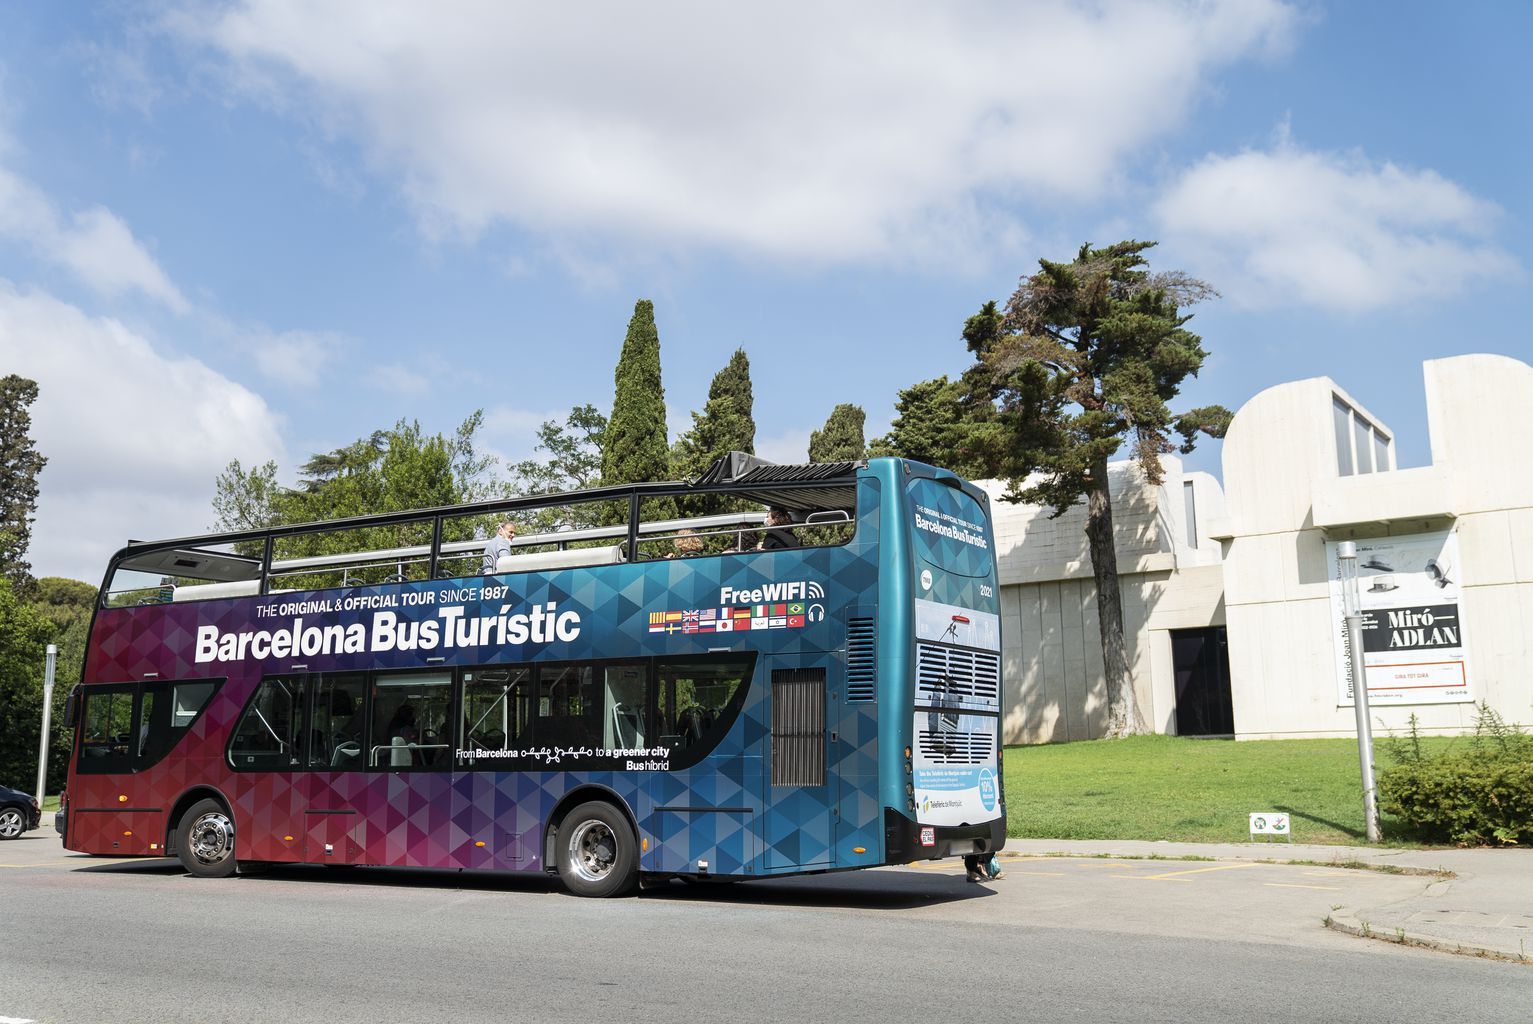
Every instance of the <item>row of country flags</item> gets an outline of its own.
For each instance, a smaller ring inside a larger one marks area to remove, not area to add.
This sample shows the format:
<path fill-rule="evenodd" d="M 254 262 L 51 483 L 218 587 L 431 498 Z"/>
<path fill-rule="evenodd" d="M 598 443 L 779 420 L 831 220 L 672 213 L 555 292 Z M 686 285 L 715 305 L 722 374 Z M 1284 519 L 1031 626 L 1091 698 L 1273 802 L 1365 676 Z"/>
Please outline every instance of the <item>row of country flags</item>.
<path fill-rule="evenodd" d="M 777 628 L 802 628 L 805 624 L 805 605 L 801 603 L 778 603 L 745 606 L 649 612 L 649 633 L 710 633 Z"/>

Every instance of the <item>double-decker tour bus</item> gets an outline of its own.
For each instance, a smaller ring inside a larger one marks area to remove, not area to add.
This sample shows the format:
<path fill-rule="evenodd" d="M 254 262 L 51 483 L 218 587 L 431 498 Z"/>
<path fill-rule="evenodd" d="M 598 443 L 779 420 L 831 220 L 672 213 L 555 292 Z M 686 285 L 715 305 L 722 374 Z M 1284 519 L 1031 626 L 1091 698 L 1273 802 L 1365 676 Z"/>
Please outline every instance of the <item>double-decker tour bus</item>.
<path fill-rule="evenodd" d="M 895 458 L 786 467 L 734 453 L 692 483 L 643 484 L 158 542 L 132 542 L 112 558 L 93 621 L 82 681 L 69 703 L 76 737 L 59 825 L 67 849 L 98 855 L 177 856 L 191 874 L 214 877 L 277 862 L 556 872 L 574 894 L 606 897 L 667 877 L 751 879 L 997 851 L 1006 837 L 999 745 L 1001 675 L 996 563 L 986 494 L 947 471 Z M 506 551 L 485 546 L 504 520 L 516 531 Z"/>

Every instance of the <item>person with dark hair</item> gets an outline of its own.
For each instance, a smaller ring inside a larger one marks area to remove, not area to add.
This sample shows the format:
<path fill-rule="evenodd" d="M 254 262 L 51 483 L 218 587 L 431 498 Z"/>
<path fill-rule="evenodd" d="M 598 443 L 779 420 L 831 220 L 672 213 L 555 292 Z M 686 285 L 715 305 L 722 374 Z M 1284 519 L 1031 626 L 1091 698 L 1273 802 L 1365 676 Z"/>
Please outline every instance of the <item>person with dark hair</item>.
<path fill-rule="evenodd" d="M 758 550 L 776 550 L 796 548 L 802 545 L 792 530 L 793 519 L 790 513 L 783 509 L 775 508 L 768 511 L 767 526 L 763 539 L 758 545 Z"/>

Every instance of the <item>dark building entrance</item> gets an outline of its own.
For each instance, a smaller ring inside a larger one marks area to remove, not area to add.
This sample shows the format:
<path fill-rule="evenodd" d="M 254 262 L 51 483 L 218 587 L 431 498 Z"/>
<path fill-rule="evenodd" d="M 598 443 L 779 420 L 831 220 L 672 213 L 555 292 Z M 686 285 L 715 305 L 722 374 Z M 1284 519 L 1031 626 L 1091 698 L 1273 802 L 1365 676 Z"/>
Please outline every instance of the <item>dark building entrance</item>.
<path fill-rule="evenodd" d="M 1170 631 L 1172 643 L 1176 701 L 1176 733 L 1183 736 L 1232 736 L 1234 732 L 1226 627 L 1216 626 L 1199 629 Z"/>

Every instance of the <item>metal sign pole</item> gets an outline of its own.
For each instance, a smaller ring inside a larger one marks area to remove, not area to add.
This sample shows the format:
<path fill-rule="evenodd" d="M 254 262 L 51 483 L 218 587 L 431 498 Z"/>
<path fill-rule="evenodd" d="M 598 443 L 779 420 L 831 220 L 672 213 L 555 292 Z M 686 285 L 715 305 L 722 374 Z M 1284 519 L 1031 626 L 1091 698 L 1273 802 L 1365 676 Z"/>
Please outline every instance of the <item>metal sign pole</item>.
<path fill-rule="evenodd" d="M 42 711 L 40 745 L 36 786 L 36 798 L 40 806 L 44 798 L 45 791 L 51 719 L 51 706 L 54 689 L 57 652 L 57 645 L 49 644 L 46 648 L 45 675 Z"/>
<path fill-rule="evenodd" d="M 1347 642 L 1348 668 L 1351 680 L 1359 750 L 1359 760 L 1363 791 L 1366 839 L 1375 844 L 1381 840 L 1366 675 L 1363 653 L 1363 625 L 1356 572 L 1356 544 L 1351 541 L 1342 541 L 1337 545 Z"/>

